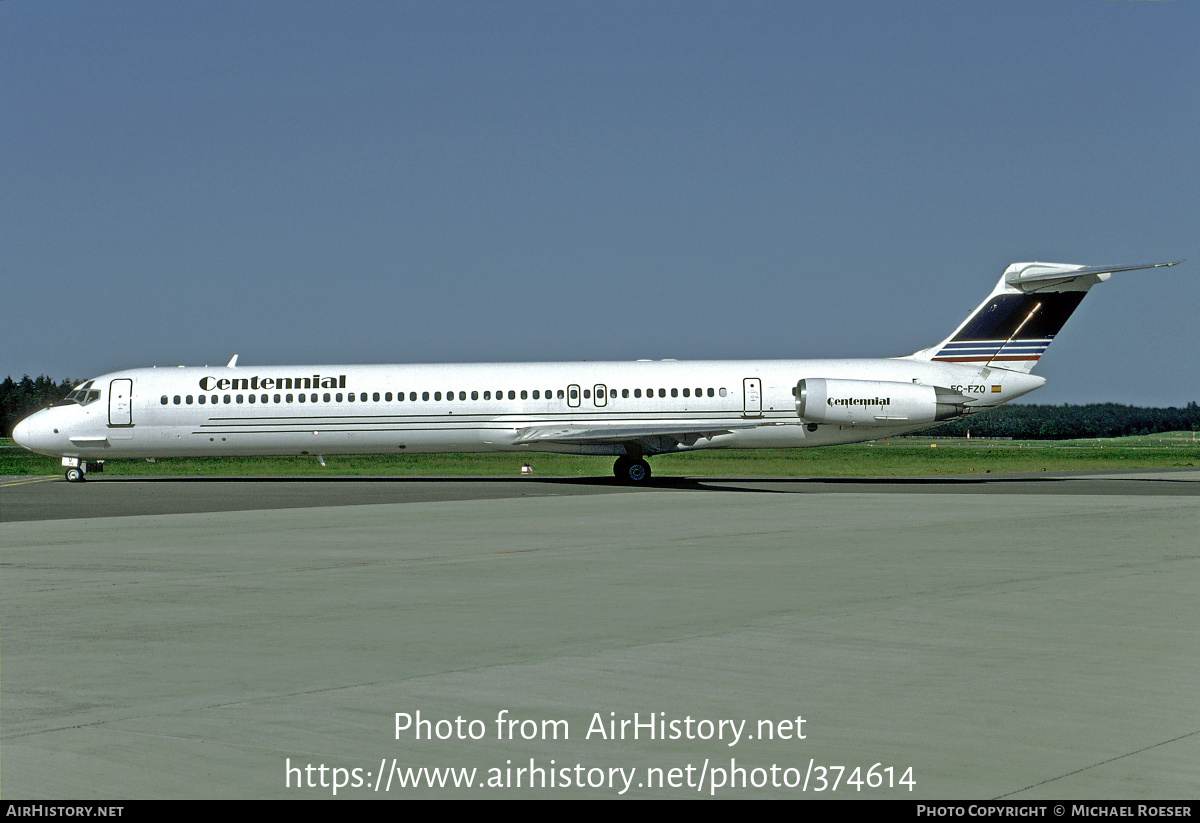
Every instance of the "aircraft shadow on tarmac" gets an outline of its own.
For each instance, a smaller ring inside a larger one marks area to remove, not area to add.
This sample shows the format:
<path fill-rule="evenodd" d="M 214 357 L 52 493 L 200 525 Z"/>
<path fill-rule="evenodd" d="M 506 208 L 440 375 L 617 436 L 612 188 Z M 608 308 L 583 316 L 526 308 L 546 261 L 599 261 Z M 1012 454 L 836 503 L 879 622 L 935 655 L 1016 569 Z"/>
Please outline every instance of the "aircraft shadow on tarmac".
<path fill-rule="evenodd" d="M 857 488 L 871 487 L 946 486 L 954 487 L 1067 482 L 1071 479 L 1058 476 L 995 475 L 961 476 L 937 477 L 655 477 L 639 487 L 626 484 L 612 477 L 432 477 L 364 477 L 348 476 L 326 477 L 251 477 L 137 477 L 127 476 L 102 478 L 102 483 L 225 484 L 372 484 L 410 485 L 427 484 L 446 486 L 460 484 L 558 486 L 609 488 L 615 490 L 727 491 L 770 494 L 774 493 L 793 494 L 812 487 L 835 485 L 847 487 L 847 491 Z"/>

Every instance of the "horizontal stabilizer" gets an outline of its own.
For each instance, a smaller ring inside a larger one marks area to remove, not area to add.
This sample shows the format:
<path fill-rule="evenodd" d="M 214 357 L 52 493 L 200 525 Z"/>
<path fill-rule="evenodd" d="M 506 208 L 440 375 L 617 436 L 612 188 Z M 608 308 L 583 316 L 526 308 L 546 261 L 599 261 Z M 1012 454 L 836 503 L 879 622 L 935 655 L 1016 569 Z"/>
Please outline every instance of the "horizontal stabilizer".
<path fill-rule="evenodd" d="M 1003 277 L 1005 284 L 1024 291 L 1042 290 L 1048 287 L 1066 285 L 1086 277 L 1094 277 L 1093 282 L 1103 282 L 1111 273 L 1174 266 L 1183 260 L 1163 263 L 1111 266 L 1093 266 L 1087 267 L 1077 265 L 1035 262 L 1012 264 L 1006 270 Z"/>

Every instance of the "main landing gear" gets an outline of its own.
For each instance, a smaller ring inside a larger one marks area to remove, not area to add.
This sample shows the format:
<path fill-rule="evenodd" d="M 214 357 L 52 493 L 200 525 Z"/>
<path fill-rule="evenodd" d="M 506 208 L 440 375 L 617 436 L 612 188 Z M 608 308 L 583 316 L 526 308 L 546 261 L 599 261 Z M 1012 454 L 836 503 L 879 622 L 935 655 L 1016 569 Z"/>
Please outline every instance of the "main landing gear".
<path fill-rule="evenodd" d="M 69 482 L 77 483 L 78 482 L 82 482 L 85 478 L 83 470 L 77 467 L 70 467 L 65 470 L 65 479 Z"/>
<path fill-rule="evenodd" d="M 620 482 L 634 485 L 645 484 L 651 477 L 651 467 L 643 457 L 620 456 L 614 464 L 614 474 Z"/>

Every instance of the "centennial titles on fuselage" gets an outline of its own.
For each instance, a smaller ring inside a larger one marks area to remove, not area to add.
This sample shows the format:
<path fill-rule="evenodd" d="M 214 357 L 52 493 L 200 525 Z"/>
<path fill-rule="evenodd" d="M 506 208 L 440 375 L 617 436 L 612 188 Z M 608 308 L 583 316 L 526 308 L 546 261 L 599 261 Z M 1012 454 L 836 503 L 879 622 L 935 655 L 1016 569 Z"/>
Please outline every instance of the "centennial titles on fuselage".
<path fill-rule="evenodd" d="M 315 374 L 310 377 L 271 377 L 263 378 L 257 375 L 247 378 L 221 378 L 206 376 L 200 379 L 199 384 L 201 390 L 206 391 L 229 390 L 271 390 L 329 388 L 346 388 L 346 374 L 335 377 Z"/>
<path fill-rule="evenodd" d="M 890 397 L 886 398 L 875 397 L 869 398 L 856 398 L 852 397 L 842 398 L 835 398 L 831 397 L 827 399 L 827 406 L 887 406 L 891 405 L 891 401 Z"/>

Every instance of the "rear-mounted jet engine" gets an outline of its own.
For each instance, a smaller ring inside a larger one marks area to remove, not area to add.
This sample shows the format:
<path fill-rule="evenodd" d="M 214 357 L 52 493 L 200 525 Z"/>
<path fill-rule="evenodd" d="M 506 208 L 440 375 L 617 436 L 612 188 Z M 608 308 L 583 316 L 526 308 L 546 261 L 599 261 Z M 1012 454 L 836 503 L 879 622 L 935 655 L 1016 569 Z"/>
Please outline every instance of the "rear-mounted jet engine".
<path fill-rule="evenodd" d="M 859 426 L 894 425 L 898 423 L 935 423 L 965 414 L 966 398 L 960 393 L 947 388 L 891 381 L 874 381 L 809 378 L 798 381 L 796 395 L 798 416 L 813 423 Z"/>

